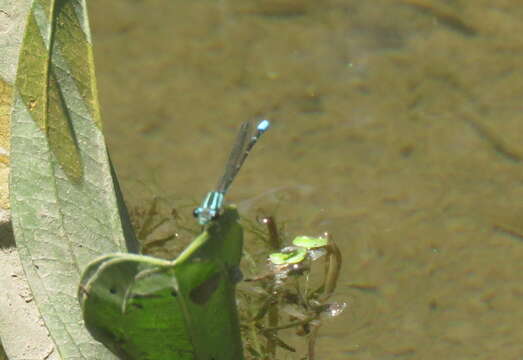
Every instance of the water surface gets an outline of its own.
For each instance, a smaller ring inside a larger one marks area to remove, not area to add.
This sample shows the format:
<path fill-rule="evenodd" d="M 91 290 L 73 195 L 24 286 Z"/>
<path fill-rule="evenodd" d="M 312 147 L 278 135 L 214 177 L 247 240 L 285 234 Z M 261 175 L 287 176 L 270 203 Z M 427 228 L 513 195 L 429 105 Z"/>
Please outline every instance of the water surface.
<path fill-rule="evenodd" d="M 156 193 L 172 198 L 173 204 L 189 214 L 188 204 L 197 203 L 217 180 L 240 122 L 260 115 L 274 120 L 274 126 L 253 151 L 227 198 L 239 204 L 247 216 L 254 216 L 261 210 L 274 213 L 287 224 L 287 234 L 331 232 L 344 252 L 344 263 L 338 298 L 349 302 L 345 313 L 324 325 L 318 344 L 319 359 L 523 359 L 523 39 L 523 7 L 512 1 L 469 1 L 249 0 L 193 1 L 171 0 L 89 0 L 102 111 L 109 147 L 127 197 L 133 199 Z"/>

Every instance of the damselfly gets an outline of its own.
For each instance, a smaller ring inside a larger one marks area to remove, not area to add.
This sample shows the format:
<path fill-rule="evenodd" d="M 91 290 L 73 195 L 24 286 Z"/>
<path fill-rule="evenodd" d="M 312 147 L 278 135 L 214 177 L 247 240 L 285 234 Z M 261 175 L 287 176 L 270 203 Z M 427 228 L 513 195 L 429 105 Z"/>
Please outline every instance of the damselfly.
<path fill-rule="evenodd" d="M 223 176 L 220 179 L 215 190 L 208 193 L 199 207 L 195 209 L 193 213 L 201 225 L 205 225 L 218 216 L 223 205 L 225 195 L 234 179 L 248 155 L 250 151 L 261 136 L 270 126 L 269 120 L 261 120 L 257 125 L 252 121 L 247 121 L 242 124 L 239 130 L 237 137 L 226 164 Z"/>

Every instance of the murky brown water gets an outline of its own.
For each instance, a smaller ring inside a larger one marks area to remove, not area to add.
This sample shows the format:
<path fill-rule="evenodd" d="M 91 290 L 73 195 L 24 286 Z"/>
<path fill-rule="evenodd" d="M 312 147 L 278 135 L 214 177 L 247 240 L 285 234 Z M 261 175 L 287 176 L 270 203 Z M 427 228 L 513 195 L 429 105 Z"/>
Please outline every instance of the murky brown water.
<path fill-rule="evenodd" d="M 240 121 L 262 115 L 274 120 L 274 126 L 253 152 L 227 197 L 252 215 L 260 208 L 273 211 L 288 224 L 288 234 L 332 232 L 343 251 L 345 260 L 339 293 L 350 305 L 344 313 L 324 326 L 318 345 L 319 359 L 523 359 L 523 36 L 523 5 L 511 0 L 442 1 L 278 0 L 152 0 L 89 0 L 105 132 L 114 162 L 128 198 L 133 199 L 159 194 L 172 198 L 174 207 L 198 201 L 216 182 Z"/>

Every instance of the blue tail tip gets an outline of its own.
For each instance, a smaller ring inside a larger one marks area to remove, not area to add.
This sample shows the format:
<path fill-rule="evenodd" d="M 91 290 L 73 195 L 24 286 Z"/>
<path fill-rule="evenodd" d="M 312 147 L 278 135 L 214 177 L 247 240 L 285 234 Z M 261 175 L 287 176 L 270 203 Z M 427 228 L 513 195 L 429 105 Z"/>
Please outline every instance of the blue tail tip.
<path fill-rule="evenodd" d="M 257 126 L 257 130 L 263 132 L 267 130 L 270 126 L 270 121 L 265 119 L 259 122 Z"/>

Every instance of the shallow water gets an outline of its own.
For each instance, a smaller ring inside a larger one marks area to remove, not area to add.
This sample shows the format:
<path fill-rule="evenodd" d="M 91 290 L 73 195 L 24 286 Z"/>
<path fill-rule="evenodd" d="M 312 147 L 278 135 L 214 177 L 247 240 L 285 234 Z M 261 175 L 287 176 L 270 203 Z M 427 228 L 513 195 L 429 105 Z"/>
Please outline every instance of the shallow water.
<path fill-rule="evenodd" d="M 173 199 L 172 204 L 186 212 L 215 185 L 240 122 L 260 115 L 273 119 L 274 126 L 252 152 L 227 198 L 251 217 L 264 210 L 286 222 L 288 234 L 331 232 L 344 253 L 344 266 L 338 296 L 350 304 L 345 313 L 324 325 L 318 344 L 319 359 L 523 359 L 523 59 L 523 7 L 512 1 L 472 1 L 244 0 L 198 1 L 166 0 L 89 0 L 89 4 L 104 125 L 113 160 L 128 199 L 135 200 L 157 194 Z"/>

